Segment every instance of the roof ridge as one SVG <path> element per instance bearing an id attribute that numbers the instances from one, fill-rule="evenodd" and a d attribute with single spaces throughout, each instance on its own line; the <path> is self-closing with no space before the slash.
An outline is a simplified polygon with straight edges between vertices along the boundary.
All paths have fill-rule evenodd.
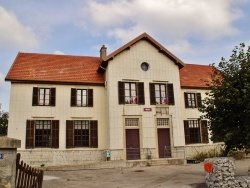
<path id="1" fill-rule="evenodd" d="M 99 58 L 100 60 L 100 57 L 96 56 L 82 55 L 75 55 L 61 54 L 55 54 L 45 53 L 31 52 L 20 52 L 17 54 L 24 54 L 37 55 L 41 55 L 56 56 L 60 56 L 64 57 L 62 56 L 73 57 L 84 57 L 95 58 Z"/>

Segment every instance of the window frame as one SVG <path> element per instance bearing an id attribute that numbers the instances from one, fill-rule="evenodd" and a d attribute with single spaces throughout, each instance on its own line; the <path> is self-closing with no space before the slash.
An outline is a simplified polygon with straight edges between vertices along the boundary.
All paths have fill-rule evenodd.
<path id="1" fill-rule="evenodd" d="M 74 123 L 74 146 L 77 147 L 89 147 L 90 141 L 90 122 L 85 120 L 75 120 Z"/>
<path id="2" fill-rule="evenodd" d="M 26 123 L 26 149 L 41 148 L 59 148 L 59 120 L 27 120 Z M 36 146 L 36 136 L 37 138 L 36 129 L 36 121 L 41 121 L 39 122 L 46 121 L 50 121 L 50 142 L 48 147 L 48 145 L 44 146 L 45 145 L 40 146 Z M 43 128 L 42 130 L 44 130 Z M 42 136 L 44 136 L 43 134 Z"/>
<path id="3" fill-rule="evenodd" d="M 207 120 L 196 120 L 192 119 L 194 120 L 184 120 L 184 125 L 185 143 L 186 145 L 191 144 L 209 143 L 208 133 Z M 196 138 L 193 136 L 197 136 Z"/>
<path id="4" fill-rule="evenodd" d="M 98 121 L 96 120 L 66 120 L 66 148 L 98 148 Z M 78 121 L 88 121 L 89 129 L 89 146 L 77 146 L 75 138 L 75 122 L 77 122 Z"/>
<path id="5" fill-rule="evenodd" d="M 42 87 L 33 87 L 32 104 L 32 106 L 55 106 L 56 104 L 56 88 Z M 49 94 L 45 95 L 43 95 L 42 101 L 44 102 L 40 103 L 41 97 L 42 96 L 41 92 L 42 90 L 44 91 L 49 90 Z M 46 96 L 49 95 L 48 99 L 46 99 Z M 48 104 L 47 102 L 46 104 L 46 100 L 49 100 Z"/>
<path id="6" fill-rule="evenodd" d="M 33 147 L 37 148 L 41 147 L 42 149 L 43 147 L 47 148 L 51 147 L 51 140 L 52 132 L 51 127 L 52 129 L 52 125 L 51 121 L 45 120 L 36 120 L 34 124 L 35 124 L 35 146 Z"/>
<path id="7" fill-rule="evenodd" d="M 168 98 L 167 89 L 167 85 L 165 84 L 156 83 L 154 84 L 155 88 L 155 100 L 157 104 L 168 104 Z M 158 88 L 155 87 L 158 86 Z M 158 96 L 157 94 L 158 92 Z"/>
<path id="8" fill-rule="evenodd" d="M 118 81 L 118 104 L 132 104 L 143 105 L 145 104 L 144 89 L 144 83 L 142 82 L 128 82 Z M 135 92 L 136 92 L 135 96 L 133 95 L 131 95 L 131 85 L 134 84 L 135 84 Z M 126 102 L 126 97 L 134 97 L 132 98 L 133 99 L 128 101 L 130 102 Z M 129 86 L 129 88 L 130 89 L 125 89 L 126 84 L 130 85 Z M 126 90 L 129 92 L 129 96 L 128 95 L 126 96 Z"/>
<path id="9" fill-rule="evenodd" d="M 189 92 L 184 92 L 184 98 L 185 104 L 185 108 L 200 108 L 202 105 L 201 93 Z M 192 95 L 195 97 L 188 97 Z"/>
<path id="10" fill-rule="evenodd" d="M 83 89 L 78 88 L 71 88 L 71 101 L 70 106 L 73 107 L 93 107 L 93 89 L 87 89 L 81 88 Z M 83 104 L 83 96 L 81 95 L 81 105 L 78 105 L 77 102 L 77 91 L 81 91 L 81 94 L 84 89 L 85 92 L 86 90 L 86 105 Z"/>
<path id="11" fill-rule="evenodd" d="M 153 105 L 175 105 L 174 90 L 173 84 L 171 83 L 159 83 L 155 82 L 157 83 L 149 83 L 150 95 L 150 104 Z M 165 85 L 166 90 L 165 93 L 165 99 L 167 96 L 166 103 L 167 104 L 162 104 L 162 99 L 161 101 L 160 99 L 161 103 L 159 104 L 157 104 L 156 100 L 156 96 L 155 92 L 156 94 L 155 86 L 158 85 L 159 85 L 159 87 L 163 85 Z"/>

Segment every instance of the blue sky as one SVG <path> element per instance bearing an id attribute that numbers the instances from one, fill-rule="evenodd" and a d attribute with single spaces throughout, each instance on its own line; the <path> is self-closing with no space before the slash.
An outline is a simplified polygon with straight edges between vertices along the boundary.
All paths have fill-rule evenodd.
<path id="1" fill-rule="evenodd" d="M 100 47 L 104 44 L 108 47 L 108 54 L 112 52 L 118 48 L 144 32 L 146 32 L 179 58 L 186 63 L 201 64 L 207 65 L 213 63 L 218 64 L 222 56 L 228 59 L 234 47 L 243 42 L 249 46 L 250 42 L 250 0 L 69 0 L 13 0 L 9 1 L 5 0 L 0 0 L 0 96 L 1 110 L 8 111 L 9 107 L 10 83 L 4 81 L 5 77 L 13 62 L 18 52 L 28 52 L 91 56 L 99 56 Z"/>

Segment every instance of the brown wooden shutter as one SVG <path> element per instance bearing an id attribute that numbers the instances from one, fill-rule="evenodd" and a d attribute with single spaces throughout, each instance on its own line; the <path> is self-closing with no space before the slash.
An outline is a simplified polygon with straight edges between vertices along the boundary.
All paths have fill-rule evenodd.
<path id="1" fill-rule="evenodd" d="M 50 106 L 55 106 L 56 102 L 56 88 L 51 88 L 50 91 L 51 92 L 50 95 Z"/>
<path id="2" fill-rule="evenodd" d="M 143 82 L 139 82 L 138 85 L 138 104 L 143 105 L 145 104 L 144 89 L 144 83 Z"/>
<path id="3" fill-rule="evenodd" d="M 66 120 L 66 148 L 73 148 L 74 146 L 74 124 L 73 120 Z"/>
<path id="4" fill-rule="evenodd" d="M 34 148 L 34 136 L 35 132 L 34 134 L 35 129 L 34 124 L 34 120 L 27 120 L 26 125 L 26 149 Z"/>
<path id="5" fill-rule="evenodd" d="M 88 89 L 88 107 L 93 107 L 93 89 Z"/>
<path id="6" fill-rule="evenodd" d="M 185 104 L 185 108 L 189 108 L 188 101 L 188 93 L 184 92 L 184 96 Z"/>
<path id="7" fill-rule="evenodd" d="M 94 148 L 98 148 L 98 121 L 94 120 L 92 121 L 90 121 L 90 147 Z"/>
<path id="8" fill-rule="evenodd" d="M 155 105 L 156 104 L 155 93 L 155 84 L 153 83 L 149 83 L 150 95 L 150 103 L 151 105 Z"/>
<path id="9" fill-rule="evenodd" d="M 198 108 L 201 108 L 202 106 L 201 93 L 196 93 L 197 105 Z"/>
<path id="10" fill-rule="evenodd" d="M 205 120 L 201 120 L 201 139 L 202 143 L 209 143 L 208 134 L 207 121 Z"/>
<path id="11" fill-rule="evenodd" d="M 71 88 L 71 107 L 74 106 L 76 106 L 76 98 L 77 90 L 75 88 Z"/>
<path id="12" fill-rule="evenodd" d="M 173 84 L 167 84 L 168 94 L 168 101 L 169 105 L 174 105 L 175 104 L 174 95 L 174 91 Z"/>
<path id="13" fill-rule="evenodd" d="M 124 82 L 120 82 L 119 80 L 118 85 L 118 98 L 119 104 L 125 104 L 125 93 Z"/>
<path id="14" fill-rule="evenodd" d="M 59 120 L 52 120 L 52 146 L 50 147 L 55 148 L 59 148 Z"/>
<path id="15" fill-rule="evenodd" d="M 190 135 L 189 124 L 188 120 L 184 120 L 184 126 L 185 140 L 185 144 L 190 144 Z"/>
<path id="16" fill-rule="evenodd" d="M 33 95 L 32 102 L 32 106 L 38 106 L 38 87 L 33 87 Z"/>

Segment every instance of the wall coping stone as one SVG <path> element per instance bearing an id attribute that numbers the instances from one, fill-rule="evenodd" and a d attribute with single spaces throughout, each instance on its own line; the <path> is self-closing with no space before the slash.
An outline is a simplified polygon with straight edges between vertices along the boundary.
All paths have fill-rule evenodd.
<path id="1" fill-rule="evenodd" d="M 21 146 L 21 140 L 11 138 L 4 136 L 0 136 L 0 148 L 3 149 L 5 148 L 8 149 L 14 148 L 12 149 L 20 148 Z"/>

